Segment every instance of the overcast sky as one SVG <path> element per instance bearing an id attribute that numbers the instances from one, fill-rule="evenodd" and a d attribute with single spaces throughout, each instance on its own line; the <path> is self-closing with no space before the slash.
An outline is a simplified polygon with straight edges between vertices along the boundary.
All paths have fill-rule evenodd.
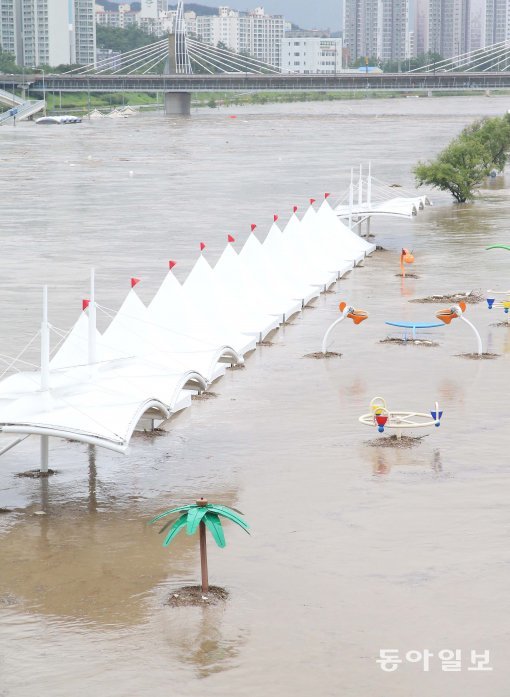
<path id="1" fill-rule="evenodd" d="M 242 10 L 253 9 L 258 5 L 263 6 L 268 14 L 283 14 L 286 18 L 304 28 L 329 28 L 335 31 L 340 30 L 341 20 L 341 0 L 259 0 L 223 0 L 195 0 L 201 4 L 212 6 L 226 5 L 234 9 Z"/>

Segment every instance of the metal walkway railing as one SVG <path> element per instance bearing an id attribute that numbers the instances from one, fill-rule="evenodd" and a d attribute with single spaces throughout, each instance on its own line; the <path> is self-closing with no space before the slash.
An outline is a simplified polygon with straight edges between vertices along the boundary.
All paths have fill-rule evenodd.
<path id="1" fill-rule="evenodd" d="M 6 123 L 16 118 L 18 121 L 27 119 L 44 109 L 46 105 L 45 100 L 36 100 L 22 101 L 20 100 L 19 105 L 13 105 L 13 108 L 6 111 L 0 114 L 0 124 Z"/>

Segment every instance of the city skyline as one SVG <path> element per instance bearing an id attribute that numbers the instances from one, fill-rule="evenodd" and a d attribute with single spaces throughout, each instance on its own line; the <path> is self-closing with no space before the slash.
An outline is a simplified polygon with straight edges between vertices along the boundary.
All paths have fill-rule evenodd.
<path id="1" fill-rule="evenodd" d="M 248 0 L 233 0 L 229 2 L 220 2 L 220 0 L 196 0 L 201 4 L 213 7 L 217 7 L 222 4 L 227 5 L 233 9 L 244 11 L 253 9 L 257 5 L 263 6 L 268 14 L 283 14 L 286 19 L 306 29 L 318 28 L 323 29 L 329 28 L 333 31 L 340 31 L 342 20 L 343 4 L 342 0 L 321 0 L 320 4 L 311 4 L 309 0 L 262 0 L 255 2 Z"/>

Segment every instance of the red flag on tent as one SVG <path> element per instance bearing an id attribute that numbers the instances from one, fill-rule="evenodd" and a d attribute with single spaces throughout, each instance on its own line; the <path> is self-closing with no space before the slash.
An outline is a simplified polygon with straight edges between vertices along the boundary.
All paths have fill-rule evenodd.
<path id="1" fill-rule="evenodd" d="M 310 205 L 314 205 L 312 204 L 315 203 L 316 200 L 314 198 L 310 198 Z"/>
<path id="2" fill-rule="evenodd" d="M 296 213 L 298 209 L 298 207 L 296 206 L 293 207 L 293 212 Z"/>
<path id="3" fill-rule="evenodd" d="M 140 279 L 138 278 L 132 277 L 131 280 L 131 287 L 134 288 L 140 281 Z"/>
<path id="4" fill-rule="evenodd" d="M 231 243 L 235 242 L 235 238 L 233 236 L 229 234 L 228 237 L 228 242 Z"/>
<path id="5" fill-rule="evenodd" d="M 329 191 L 328 193 L 327 191 L 324 195 L 324 198 L 327 199 L 330 195 Z"/>
<path id="6" fill-rule="evenodd" d="M 275 213 L 273 217 L 275 223 L 276 222 L 277 222 L 279 218 L 280 217 L 276 214 Z"/>
<path id="7" fill-rule="evenodd" d="M 251 230 L 252 232 L 256 229 L 257 225 L 255 224 L 251 224 Z"/>
<path id="8" fill-rule="evenodd" d="M 169 269 L 171 270 L 175 267 L 177 262 L 172 260 L 169 260 Z"/>
<path id="9" fill-rule="evenodd" d="M 200 250 L 202 251 L 204 250 L 206 246 L 205 243 L 201 242 L 200 245 Z"/>
<path id="10" fill-rule="evenodd" d="M 82 311 L 85 311 L 88 307 L 90 303 L 90 300 L 86 299 L 83 299 L 82 302 Z"/>

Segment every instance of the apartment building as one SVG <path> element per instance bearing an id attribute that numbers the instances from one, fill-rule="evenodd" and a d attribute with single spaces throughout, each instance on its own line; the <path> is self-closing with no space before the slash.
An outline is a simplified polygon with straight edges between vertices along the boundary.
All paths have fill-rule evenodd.
<path id="1" fill-rule="evenodd" d="M 79 62 L 83 64 L 93 63 L 95 56 L 95 21 L 93 0 L 18 0 L 0 0 L 0 43 L 3 49 L 13 54 L 17 63 L 29 67 L 44 65 L 54 66 Z"/>
<path id="2" fill-rule="evenodd" d="M 428 7 L 428 41 L 425 52 L 429 51 L 440 55 L 444 58 L 448 58 L 470 51 L 470 0 L 429 0 Z"/>
<path id="3" fill-rule="evenodd" d="M 293 72 L 305 74 L 325 74 L 342 72 L 342 56 L 343 42 L 341 38 L 292 37 L 281 39 L 281 47 L 280 66 L 283 72 Z"/>
<path id="4" fill-rule="evenodd" d="M 72 20 L 72 40 L 74 40 L 74 57 L 71 55 L 72 62 L 82 65 L 87 65 L 95 62 L 96 58 L 96 28 L 94 6 L 94 0 L 75 0 L 71 6 L 74 13 Z M 73 53 L 73 44 L 70 45 Z"/>
<path id="5" fill-rule="evenodd" d="M 138 23 L 139 13 L 131 10 L 131 5 L 127 3 L 120 3 L 116 11 L 107 10 L 101 5 L 95 5 L 95 21 L 97 25 L 106 26 L 124 29 L 131 25 L 135 25 Z"/>
<path id="6" fill-rule="evenodd" d="M 510 40 L 510 0 L 486 0 L 485 7 L 485 15 L 484 40 L 486 46 L 505 41 Z"/>
<path id="7" fill-rule="evenodd" d="M 363 57 L 385 61 L 403 60 L 408 57 L 409 41 L 408 31 L 409 13 L 409 5 L 408 0 L 344 0 L 344 44 L 351 63 Z"/>

